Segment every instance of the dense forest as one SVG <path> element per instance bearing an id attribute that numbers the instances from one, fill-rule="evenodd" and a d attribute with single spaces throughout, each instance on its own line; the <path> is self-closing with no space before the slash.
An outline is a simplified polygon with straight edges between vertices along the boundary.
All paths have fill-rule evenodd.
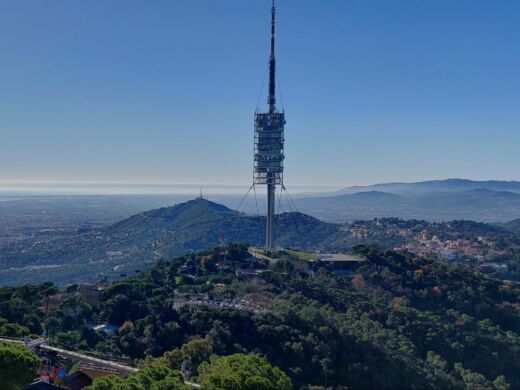
<path id="1" fill-rule="evenodd" d="M 99 309 L 90 307 L 73 294 L 62 302 L 59 308 L 45 316 L 40 308 L 43 297 L 55 293 L 57 289 L 51 284 L 0 288 L 0 334 L 18 336 L 47 330 L 53 343 L 78 350 L 89 350 L 113 356 L 126 356 L 138 362 L 160 357 L 170 369 L 178 370 L 184 356 L 189 354 L 195 378 L 212 356 L 229 356 L 235 354 L 261 356 L 288 375 L 296 388 L 310 386 L 364 388 L 501 388 L 520 388 L 520 288 L 514 284 L 492 279 L 458 266 L 364 246 L 356 247 L 356 252 L 367 258 L 352 277 L 338 277 L 317 263 L 297 260 L 286 255 L 272 264 L 252 257 L 245 245 L 229 245 L 156 263 L 151 269 L 107 286 Z M 119 328 L 115 334 L 97 333 L 88 324 L 107 322 Z M 222 302 L 247 302 L 240 305 L 227 305 Z"/>

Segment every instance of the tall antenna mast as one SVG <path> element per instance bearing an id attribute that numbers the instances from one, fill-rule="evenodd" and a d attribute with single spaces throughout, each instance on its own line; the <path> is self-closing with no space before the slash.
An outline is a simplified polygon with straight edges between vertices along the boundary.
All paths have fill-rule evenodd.
<path id="1" fill-rule="evenodd" d="M 275 40 L 275 5 L 273 0 L 271 11 L 271 33 L 269 65 L 269 83 L 268 106 L 268 113 L 255 113 L 255 128 L 254 185 L 259 184 L 267 185 L 267 206 L 266 229 L 266 236 L 265 247 L 267 253 L 273 251 L 273 221 L 275 210 L 275 192 L 277 184 L 283 186 L 284 137 L 284 133 L 285 117 L 284 112 L 278 112 L 276 108 L 276 89 L 275 91 L 276 79 Z"/>
<path id="2" fill-rule="evenodd" d="M 275 73 L 276 71 L 275 46 L 275 0 L 273 0 L 272 4 L 271 13 L 271 40 L 270 47 L 271 45 L 269 64 L 269 95 L 268 97 L 269 113 L 273 113 L 276 112 L 276 97 L 275 93 L 276 77 Z"/>

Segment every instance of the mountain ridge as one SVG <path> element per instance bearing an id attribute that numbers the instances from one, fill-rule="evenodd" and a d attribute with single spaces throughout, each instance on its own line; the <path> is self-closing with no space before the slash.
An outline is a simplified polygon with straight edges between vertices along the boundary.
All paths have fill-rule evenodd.
<path id="1" fill-rule="evenodd" d="M 378 190 L 383 192 L 387 192 L 399 194 L 438 191 L 453 191 L 455 192 L 463 190 L 481 188 L 489 189 L 497 191 L 507 191 L 520 193 L 520 181 L 514 181 L 487 180 L 481 181 L 457 178 L 448 178 L 450 179 L 431 180 L 415 182 L 397 182 L 381 183 L 365 186 L 352 186 L 343 188 L 339 190 L 322 194 L 332 196 L 343 194 L 351 194 L 359 192 L 365 192 L 371 190 Z"/>
<path id="2" fill-rule="evenodd" d="M 66 280 L 70 283 L 108 274 L 114 276 L 121 273 L 132 272 L 137 269 L 147 268 L 157 260 L 166 259 L 216 246 L 223 241 L 259 245 L 263 244 L 265 224 L 265 217 L 246 215 L 214 202 L 200 198 L 172 206 L 151 210 L 133 215 L 107 227 L 62 235 L 39 243 L 30 249 L 25 248 L 22 243 L 13 245 L 0 251 L 0 262 L 4 268 L 0 270 L 0 285 L 8 283 L 14 273 L 21 275 L 29 273 L 34 281 L 45 281 L 50 278 L 55 282 Z M 329 250 L 341 235 L 340 225 L 325 222 L 299 212 L 277 214 L 274 219 L 275 245 L 304 250 Z M 50 276 L 47 268 L 51 268 L 55 271 Z"/>
<path id="3" fill-rule="evenodd" d="M 334 222 L 342 222 L 360 219 L 368 219 L 386 217 L 394 217 L 406 219 L 421 219 L 440 222 L 456 219 L 472 220 L 490 223 L 502 223 L 520 217 L 520 192 L 507 191 L 502 189 L 498 190 L 481 187 L 479 182 L 472 182 L 472 185 L 463 190 L 456 191 L 438 187 L 436 191 L 419 191 L 411 192 L 399 191 L 389 192 L 375 186 L 364 188 L 366 191 L 333 195 L 302 198 L 298 198 L 298 205 L 305 213 L 313 215 L 323 220 Z"/>

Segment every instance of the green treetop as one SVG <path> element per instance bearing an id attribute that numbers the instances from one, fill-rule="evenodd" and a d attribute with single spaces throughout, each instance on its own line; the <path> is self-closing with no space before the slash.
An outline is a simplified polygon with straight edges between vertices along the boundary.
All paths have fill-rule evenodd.
<path id="1" fill-rule="evenodd" d="M 202 388 L 209 390 L 290 390 L 293 388 L 290 378 L 282 371 L 278 368 L 273 366 L 263 357 L 253 354 L 235 354 L 228 356 L 212 356 L 209 363 L 203 362 L 199 368 L 199 380 Z"/>
<path id="2" fill-rule="evenodd" d="M 35 376 L 41 360 L 25 346 L 0 343 L 0 389 L 11 389 L 13 390 L 22 389 L 33 380 Z"/>

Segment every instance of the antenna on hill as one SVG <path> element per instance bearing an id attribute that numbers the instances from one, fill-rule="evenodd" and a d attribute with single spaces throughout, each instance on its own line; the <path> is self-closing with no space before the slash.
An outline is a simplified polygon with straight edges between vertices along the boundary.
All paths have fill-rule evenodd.
<path id="1" fill-rule="evenodd" d="M 202 189 L 202 184 L 200 187 L 200 194 L 198 198 L 198 199 L 202 200 L 204 199 Z"/>
<path id="2" fill-rule="evenodd" d="M 279 111 L 276 102 L 276 86 L 277 82 L 276 73 L 275 40 L 276 15 L 275 0 L 272 0 L 270 28 L 270 49 L 266 74 L 268 74 L 268 109 L 262 112 L 257 103 L 257 107 L 254 114 L 254 150 L 253 183 L 240 203 L 240 207 L 253 188 L 258 215 L 258 204 L 256 200 L 256 185 L 265 185 L 267 190 L 267 204 L 265 230 L 265 253 L 271 253 L 274 248 L 273 242 L 274 232 L 275 198 L 276 188 L 280 187 L 288 195 L 283 179 L 285 155 L 284 150 L 284 144 L 285 140 L 284 129 L 286 123 L 284 110 Z M 278 204 L 281 208 L 281 198 Z M 259 100 L 262 93 L 261 89 Z"/>
<path id="3" fill-rule="evenodd" d="M 219 234 L 219 242 L 220 254 L 222 257 L 222 259 L 218 264 L 219 269 L 222 269 L 225 265 L 227 261 L 228 252 L 226 244 L 226 236 L 223 230 L 221 230 Z"/>
<path id="4" fill-rule="evenodd" d="M 265 240 L 265 251 L 268 253 L 273 250 L 273 238 L 275 206 L 275 197 L 276 187 L 283 185 L 284 140 L 285 113 L 277 111 L 276 102 L 276 69 L 275 46 L 275 16 L 276 12 L 275 1 L 273 0 L 271 10 L 270 37 L 270 51 L 268 65 L 269 80 L 268 87 L 268 108 L 267 112 L 255 112 L 254 123 L 255 130 L 254 143 L 254 158 L 253 181 L 254 185 L 267 185 L 267 206 Z"/>
<path id="5" fill-rule="evenodd" d="M 223 230 L 221 230 L 219 236 L 219 244 L 221 249 L 225 249 L 226 245 L 226 236 Z"/>

